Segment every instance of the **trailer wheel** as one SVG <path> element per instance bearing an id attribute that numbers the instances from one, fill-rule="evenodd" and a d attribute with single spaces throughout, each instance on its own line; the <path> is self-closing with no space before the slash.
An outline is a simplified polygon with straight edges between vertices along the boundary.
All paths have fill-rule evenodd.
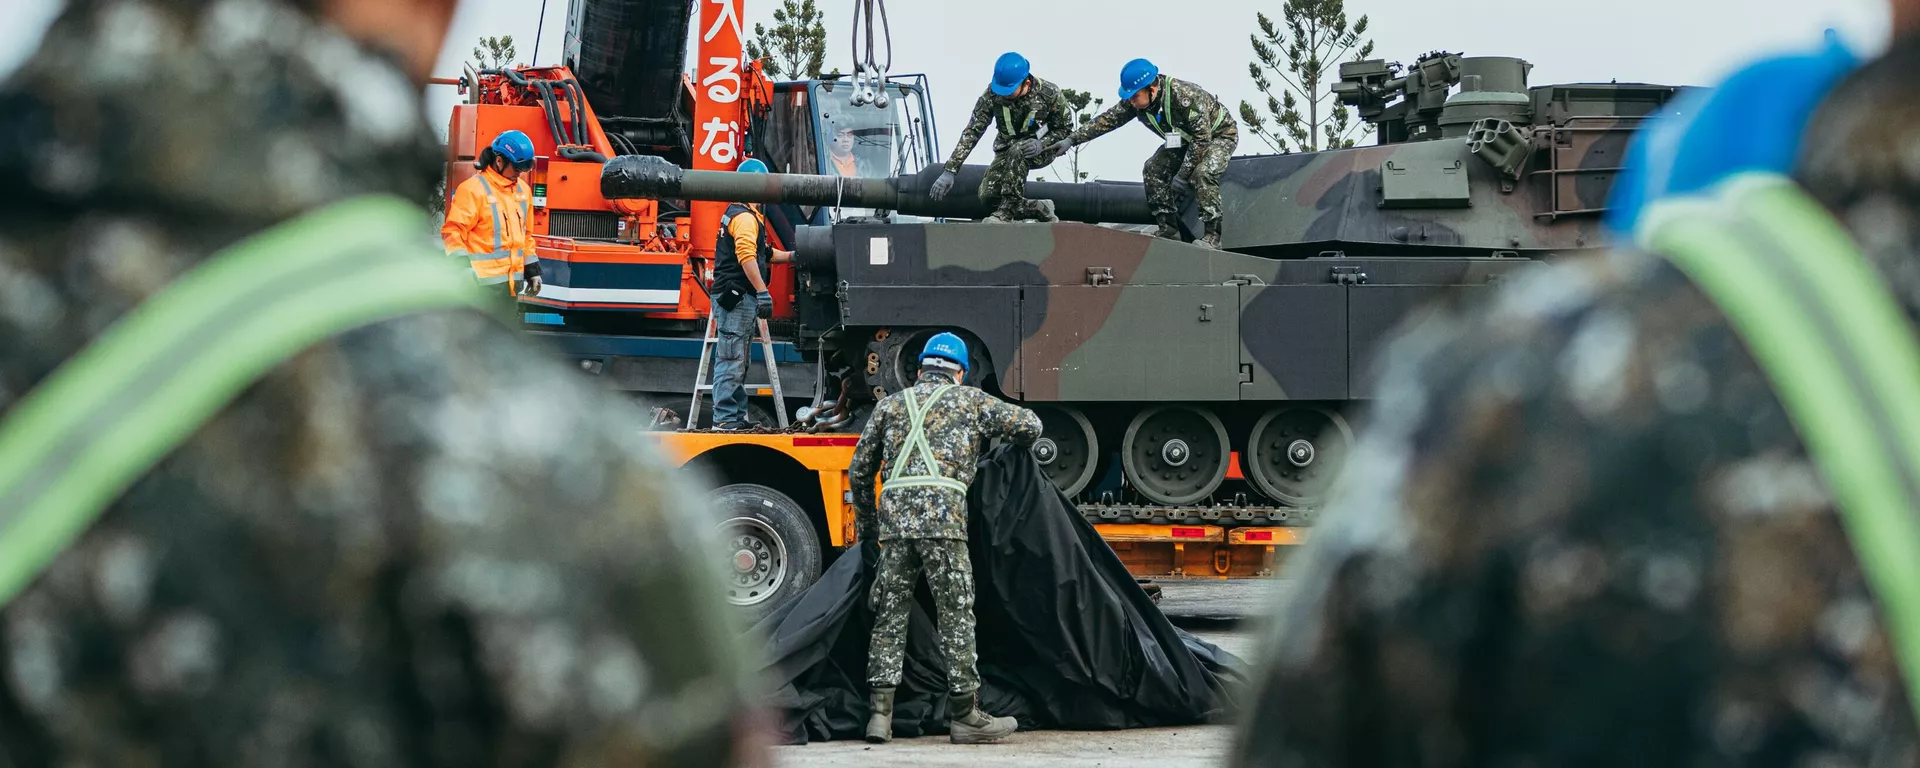
<path id="1" fill-rule="evenodd" d="M 804 509 L 788 496 L 772 488 L 756 484 L 732 484 L 717 489 L 712 497 L 715 507 L 726 517 L 720 529 L 725 547 L 728 601 L 757 620 L 800 595 L 818 579 L 822 566 L 822 554 L 817 537 Z"/>

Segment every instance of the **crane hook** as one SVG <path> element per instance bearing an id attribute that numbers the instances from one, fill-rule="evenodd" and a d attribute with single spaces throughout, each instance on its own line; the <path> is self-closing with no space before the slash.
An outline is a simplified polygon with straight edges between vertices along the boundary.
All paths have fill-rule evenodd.
<path id="1" fill-rule="evenodd" d="M 855 107 L 871 104 L 884 110 L 891 102 L 884 89 L 892 61 L 892 47 L 889 21 L 884 0 L 854 0 L 851 42 L 852 59 L 855 67 L 853 86 L 855 90 L 850 102 Z M 879 65 L 876 54 L 875 25 L 876 11 L 886 51 L 885 64 Z M 861 46 L 861 17 L 864 13 L 866 20 L 864 55 Z"/>

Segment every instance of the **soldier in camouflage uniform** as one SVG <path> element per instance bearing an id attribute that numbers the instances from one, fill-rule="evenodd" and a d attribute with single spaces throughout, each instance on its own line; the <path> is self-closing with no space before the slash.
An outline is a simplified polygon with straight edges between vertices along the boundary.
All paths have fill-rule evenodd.
<path id="1" fill-rule="evenodd" d="M 436 311 L 367 326 L 311 347 L 256 381 L 132 487 L 0 612 L 0 766 L 196 766 L 719 765 L 742 757 L 749 699 L 736 625 L 722 612 L 703 505 L 636 433 L 636 415 L 513 332 L 473 313 Z M 77 0 L 51 26 L 39 51 L 0 88 L 0 174 L 13 183 L 0 225 L 0 420 L 57 366 L 173 278 L 237 239 L 348 196 L 379 192 L 428 201 L 440 158 L 418 97 L 453 9 L 447 0 L 336 3 L 284 0 Z"/>
<path id="2" fill-rule="evenodd" d="M 1025 219 L 1057 221 L 1051 200 L 1029 200 L 1024 196 L 1027 172 L 1047 166 L 1061 154 L 1047 149 L 1044 137 L 1069 133 L 1072 128 L 1072 111 L 1059 86 L 1030 74 L 1028 61 L 1015 52 L 1004 54 L 997 63 L 993 84 L 977 100 L 970 119 L 942 173 L 929 192 L 933 200 L 943 199 L 954 183 L 955 176 L 991 122 L 995 126 L 994 157 L 977 192 L 980 199 L 996 206 L 988 221 L 1010 222 Z"/>
<path id="3" fill-rule="evenodd" d="M 1344 490 L 1316 529 L 1267 653 L 1273 662 L 1236 751 L 1238 765 L 1914 765 L 1920 758 L 1920 736 L 1885 620 L 1824 480 L 1760 366 L 1716 306 L 1672 263 L 1645 253 L 1622 251 L 1538 270 L 1472 311 L 1448 310 L 1412 330 L 1389 348 L 1373 416 L 1357 442 Z M 1895 13 L 1909 31 L 1884 58 L 1846 75 L 1802 125 L 1795 180 L 1845 225 L 1913 322 L 1920 315 L 1920 80 L 1920 2 Z M 1729 104 L 1724 132 L 1756 131 L 1742 105 Z"/>
<path id="4" fill-rule="evenodd" d="M 930 339 L 922 354 L 920 375 L 914 386 L 880 400 L 864 430 L 848 470 L 861 538 L 879 542 L 880 562 L 872 589 L 874 624 L 870 648 L 869 681 L 872 688 L 872 712 L 865 736 L 877 744 L 890 738 L 894 694 L 902 678 L 908 615 L 915 579 L 924 570 L 936 603 L 939 643 L 948 660 L 950 737 L 954 743 L 986 743 L 1006 737 L 1018 727 L 1013 717 L 991 717 L 978 707 L 979 678 L 976 665 L 972 570 L 967 547 L 967 490 L 975 474 L 978 447 L 994 436 L 1027 446 L 1040 437 L 1041 422 L 1034 412 L 996 399 L 983 391 L 959 384 L 969 366 L 966 346 L 958 337 L 944 332 Z M 876 508 L 875 479 L 883 472 L 880 497 Z"/>
<path id="5" fill-rule="evenodd" d="M 1145 59 L 1135 59 L 1121 69 L 1120 102 L 1049 149 L 1054 153 L 1064 152 L 1136 120 L 1164 139 L 1164 145 L 1151 156 L 1143 167 L 1143 181 L 1150 210 L 1158 226 L 1158 237 L 1180 240 L 1179 198 L 1192 195 L 1204 229 L 1198 244 L 1219 248 L 1223 218 L 1220 195 L 1220 180 L 1237 145 L 1238 127 L 1229 110 L 1214 96 L 1193 83 L 1161 75 L 1156 67 Z"/>

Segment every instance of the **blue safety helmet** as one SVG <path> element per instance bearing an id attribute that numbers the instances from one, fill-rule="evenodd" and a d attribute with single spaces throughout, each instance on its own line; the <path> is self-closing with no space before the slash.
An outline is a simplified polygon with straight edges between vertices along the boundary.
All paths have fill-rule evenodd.
<path id="1" fill-rule="evenodd" d="M 739 164 L 735 170 L 737 173 L 758 173 L 762 174 L 769 173 L 768 166 L 762 161 L 756 158 L 748 158 Z"/>
<path id="2" fill-rule="evenodd" d="M 1822 47 L 1757 60 L 1713 88 L 1694 91 L 1667 104 L 1658 117 L 1634 136 L 1609 197 L 1605 225 L 1618 237 L 1630 239 L 1646 206 L 1660 199 L 1697 193 L 1735 174 L 1748 171 L 1790 173 L 1798 160 L 1805 132 L 1813 114 L 1840 82 L 1864 62 L 1830 29 Z"/>
<path id="3" fill-rule="evenodd" d="M 518 130 L 506 130 L 497 135 L 490 147 L 495 154 L 506 159 L 516 169 L 526 171 L 532 167 L 535 159 L 534 145 L 526 134 Z"/>
<path id="4" fill-rule="evenodd" d="M 1152 84 L 1159 75 L 1159 70 L 1153 63 L 1143 58 L 1139 58 L 1126 63 L 1121 70 L 1120 77 L 1119 98 L 1128 100 L 1136 93 Z"/>
<path id="5" fill-rule="evenodd" d="M 1013 95 L 1029 75 L 1030 65 L 1028 60 L 1016 52 L 1008 52 L 999 57 L 995 65 L 992 82 L 990 88 L 994 94 L 1005 97 Z"/>
<path id="6" fill-rule="evenodd" d="M 924 348 L 920 358 L 939 358 L 957 364 L 963 372 L 969 369 L 967 346 L 961 338 L 952 333 L 942 332 L 930 338 Z"/>

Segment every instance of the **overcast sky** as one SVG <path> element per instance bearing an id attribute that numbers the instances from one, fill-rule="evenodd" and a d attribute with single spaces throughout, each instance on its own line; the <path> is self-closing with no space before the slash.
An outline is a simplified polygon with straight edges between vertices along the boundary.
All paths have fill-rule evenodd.
<path id="1" fill-rule="evenodd" d="M 1822 30 L 1833 26 L 1851 43 L 1867 51 L 1884 48 L 1885 0 L 1609 0 L 1603 3 L 1545 3 L 1532 0 L 1347 0 L 1349 16 L 1369 15 L 1376 56 L 1405 63 L 1430 50 L 1522 57 L 1533 64 L 1532 84 L 1614 80 L 1689 85 L 1710 85 L 1741 61 L 1766 52 L 1817 44 Z M 1277 15 L 1284 0 L 897 0 L 889 5 L 895 72 L 929 74 L 944 153 L 949 151 L 999 54 L 1014 49 L 1032 60 L 1035 73 L 1068 87 L 1088 90 L 1112 102 L 1121 64 L 1139 55 L 1154 60 L 1166 73 L 1199 83 L 1231 104 L 1256 97 L 1247 70 L 1256 11 Z M 542 0 L 465 0 L 450 32 L 438 71 L 455 76 L 479 35 L 513 34 L 524 62 L 532 59 Z M 30 51 L 57 0 L 0 0 L 0 74 L 10 70 Z M 1098 177 L 1137 180 L 1140 164 L 1155 144 L 1149 131 L 1129 125 L 1092 145 L 1083 160 Z M 829 66 L 851 72 L 848 25 L 854 0 L 816 0 L 826 14 Z M 568 0 L 549 0 L 536 63 L 558 63 Z M 430 89 L 427 109 L 443 132 L 452 89 Z M 779 0 L 747 0 L 746 23 L 768 22 Z M 1258 141 L 1243 131 L 1239 152 L 1264 151 Z M 977 149 L 972 162 L 985 163 L 988 149 Z"/>

